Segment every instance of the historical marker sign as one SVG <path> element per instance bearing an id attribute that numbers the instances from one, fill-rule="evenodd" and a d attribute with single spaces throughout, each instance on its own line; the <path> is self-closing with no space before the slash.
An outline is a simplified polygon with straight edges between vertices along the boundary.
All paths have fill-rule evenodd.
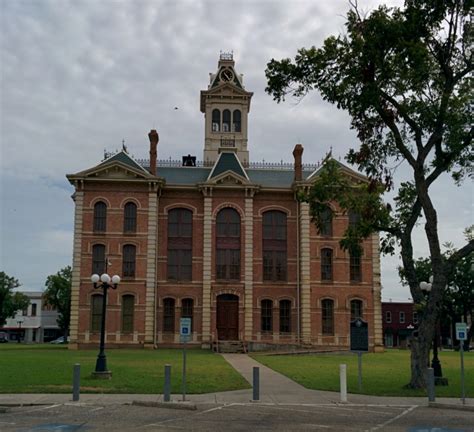
<path id="1" fill-rule="evenodd" d="M 350 323 L 350 347 L 351 351 L 362 352 L 368 352 L 368 323 L 359 318 L 358 318 Z"/>

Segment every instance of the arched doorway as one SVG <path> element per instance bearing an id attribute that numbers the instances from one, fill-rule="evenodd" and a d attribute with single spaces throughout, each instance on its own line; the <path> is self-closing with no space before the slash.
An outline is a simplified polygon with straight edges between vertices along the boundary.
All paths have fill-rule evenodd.
<path id="1" fill-rule="evenodd" d="M 222 294 L 217 297 L 217 310 L 216 325 L 218 337 L 219 340 L 238 340 L 239 320 L 239 300 L 238 296 L 231 294 Z"/>

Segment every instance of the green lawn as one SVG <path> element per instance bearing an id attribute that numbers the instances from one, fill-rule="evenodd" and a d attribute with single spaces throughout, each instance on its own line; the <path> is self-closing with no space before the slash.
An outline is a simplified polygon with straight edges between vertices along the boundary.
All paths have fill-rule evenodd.
<path id="1" fill-rule="evenodd" d="M 253 355 L 252 357 L 261 363 L 285 375 L 306 387 L 311 389 L 335 391 L 339 391 L 339 364 L 347 364 L 348 392 L 353 393 L 358 393 L 357 376 L 358 371 L 357 356 L 349 353 L 337 355 L 333 354 L 303 355 Z M 406 350 L 389 350 L 384 353 L 376 354 L 364 354 L 362 361 L 362 374 L 363 378 L 362 393 L 366 394 L 386 396 L 424 396 L 426 391 L 405 389 L 404 385 L 409 382 L 410 370 L 410 352 Z M 449 379 L 449 387 L 436 386 L 436 395 L 440 397 L 460 397 L 461 392 L 460 377 L 460 352 L 440 352 L 443 375 Z M 474 397 L 474 352 L 464 353 L 465 373 L 465 388 L 468 397 Z"/>
<path id="2" fill-rule="evenodd" d="M 159 393 L 163 392 L 164 364 L 172 364 L 172 393 L 181 393 L 182 351 L 177 349 L 143 350 L 118 349 L 106 351 L 108 367 L 113 373 L 112 380 L 97 380 L 90 376 L 95 367 L 97 351 L 84 350 L 78 351 L 68 350 L 66 346 L 40 345 L 25 345 L 9 343 L 0 345 L 0 393 L 70 393 L 72 388 L 72 372 L 74 363 L 81 363 L 81 393 Z M 203 350 L 187 350 L 187 392 L 195 394 L 249 388 L 248 383 L 219 355 Z"/>

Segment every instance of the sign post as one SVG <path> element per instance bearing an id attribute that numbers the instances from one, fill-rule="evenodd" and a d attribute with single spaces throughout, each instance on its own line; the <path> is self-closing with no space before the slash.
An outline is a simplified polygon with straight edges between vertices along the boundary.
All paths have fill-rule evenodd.
<path id="1" fill-rule="evenodd" d="M 185 401 L 186 393 L 186 344 L 190 337 L 191 333 L 191 318 L 180 318 L 180 339 L 183 344 L 183 356 L 182 379 L 182 400 Z"/>
<path id="2" fill-rule="evenodd" d="M 461 395 L 463 406 L 465 403 L 465 392 L 464 371 L 464 354 L 463 356 L 464 341 L 467 340 L 467 323 L 456 323 L 456 339 L 460 341 L 460 345 L 461 367 Z"/>
<path id="3" fill-rule="evenodd" d="M 356 352 L 358 356 L 358 385 L 359 393 L 362 389 L 362 352 L 368 352 L 368 324 L 359 317 L 350 323 L 350 348 L 352 352 Z"/>

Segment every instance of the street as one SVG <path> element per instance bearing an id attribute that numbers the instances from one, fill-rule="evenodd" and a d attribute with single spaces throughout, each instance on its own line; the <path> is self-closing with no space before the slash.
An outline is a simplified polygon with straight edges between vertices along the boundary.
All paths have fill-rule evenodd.
<path id="1" fill-rule="evenodd" d="M 198 405 L 198 411 L 114 404 L 114 405 L 70 403 L 39 406 L 9 407 L 0 416 L 0 430 L 6 432 L 36 432 L 59 431 L 63 432 L 86 431 L 164 431 L 173 430 L 226 432 L 259 430 L 266 431 L 371 431 L 444 432 L 474 432 L 474 412 L 416 406 L 379 405 L 291 404 L 236 403 L 225 405 Z"/>

